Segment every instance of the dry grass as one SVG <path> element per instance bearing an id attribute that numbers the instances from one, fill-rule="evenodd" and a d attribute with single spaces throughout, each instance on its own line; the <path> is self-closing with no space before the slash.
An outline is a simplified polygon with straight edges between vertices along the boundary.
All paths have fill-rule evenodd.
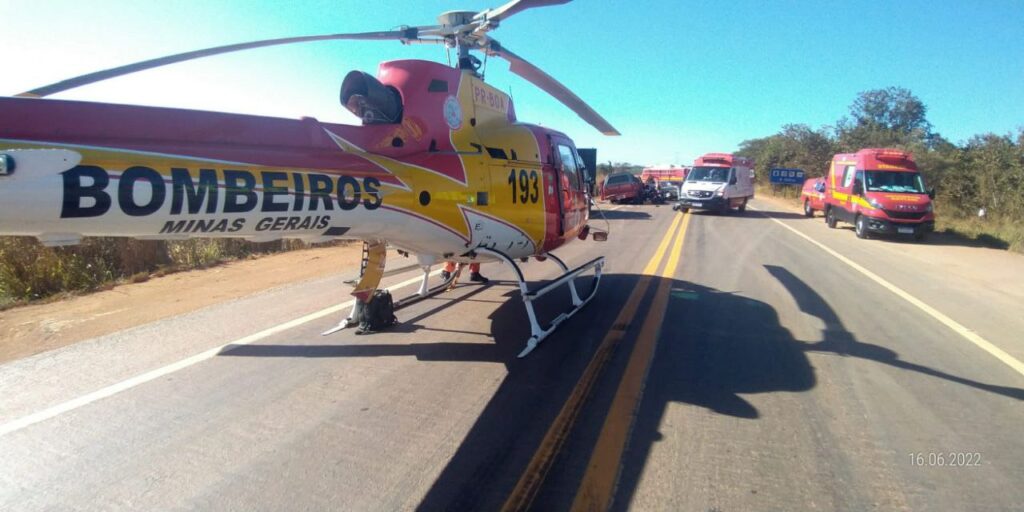
<path id="1" fill-rule="evenodd" d="M 258 244 L 234 239 L 199 239 L 183 241 L 144 241 L 122 238 L 87 238 L 79 246 L 47 248 L 31 237 L 0 237 L 0 309 L 27 302 L 58 298 L 69 293 L 89 292 L 109 288 L 119 282 L 143 282 L 154 276 L 180 271 L 207 267 L 231 260 L 290 250 L 305 248 L 306 244 L 299 241 L 285 240 Z"/>
<path id="2" fill-rule="evenodd" d="M 777 199 L 781 199 L 794 205 L 800 204 L 799 200 L 801 192 L 801 186 L 781 186 L 775 185 L 755 184 L 755 195 L 769 196 Z"/>
<path id="3" fill-rule="evenodd" d="M 1024 253 L 1024 222 L 1005 219 L 982 219 L 975 217 L 953 217 L 944 215 L 940 213 L 937 217 L 936 230 L 945 233 L 966 239 L 984 246 Z"/>

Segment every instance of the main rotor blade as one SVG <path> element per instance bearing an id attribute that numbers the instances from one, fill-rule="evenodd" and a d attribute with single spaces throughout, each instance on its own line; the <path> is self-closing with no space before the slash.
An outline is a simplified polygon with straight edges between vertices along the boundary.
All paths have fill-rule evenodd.
<path id="1" fill-rule="evenodd" d="M 510 61 L 510 71 L 524 78 L 560 101 L 605 135 L 614 136 L 621 135 L 615 128 L 581 99 L 565 86 L 543 71 L 502 46 L 496 41 L 491 39 L 490 44 L 485 50 L 488 54 L 498 56 Z"/>
<path id="2" fill-rule="evenodd" d="M 486 17 L 487 20 L 500 21 L 527 9 L 539 7 L 563 4 L 570 2 L 572 0 L 513 0 L 497 8 L 483 11 L 473 18 Z"/>
<path id="3" fill-rule="evenodd" d="M 284 38 L 256 41 L 229 45 L 193 51 L 144 61 L 75 77 L 15 95 L 22 97 L 43 97 L 92 83 L 136 72 L 185 61 L 221 54 L 269 46 L 329 40 L 415 40 L 418 36 L 418 28 L 412 27 L 403 30 L 395 31 L 324 35 Z"/>

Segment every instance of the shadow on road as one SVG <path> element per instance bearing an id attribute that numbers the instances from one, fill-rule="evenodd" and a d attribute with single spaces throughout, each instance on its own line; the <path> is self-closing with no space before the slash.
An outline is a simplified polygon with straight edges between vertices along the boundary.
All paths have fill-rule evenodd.
<path id="1" fill-rule="evenodd" d="M 757 218 L 761 218 L 765 217 L 783 220 L 797 220 L 795 219 L 804 220 L 810 222 L 819 222 L 824 223 L 824 218 L 819 214 L 814 217 L 807 217 L 800 213 L 759 209 L 755 211 L 763 215 L 755 215 L 750 217 Z"/>
<path id="2" fill-rule="evenodd" d="M 608 210 L 601 212 L 596 211 L 592 212 L 591 217 L 593 219 L 601 219 L 602 214 L 606 220 L 650 220 L 652 216 L 647 212 L 640 210 L 621 210 Z"/>
<path id="3" fill-rule="evenodd" d="M 963 234 L 951 229 L 947 229 L 944 231 L 933 235 L 929 240 L 929 244 L 940 245 L 956 245 L 972 247 L 981 247 L 1007 250 L 1012 246 L 1010 242 L 997 236 L 985 233 L 979 234 L 972 238 L 970 235 Z"/>
<path id="4" fill-rule="evenodd" d="M 307 358 L 340 357 L 379 357 L 412 356 L 425 361 L 466 361 L 503 362 L 517 353 L 513 347 L 498 351 L 495 343 L 441 343 L 385 344 L 359 343 L 341 345 L 301 344 L 277 345 L 258 344 L 246 345 L 230 345 L 221 351 L 220 356 L 247 357 L 284 357 Z M 490 281 L 489 286 L 463 285 L 473 289 L 453 300 L 444 294 L 425 300 L 431 307 L 413 317 L 404 318 L 397 324 L 387 329 L 386 333 L 410 334 L 422 329 L 489 336 L 488 333 L 426 327 L 415 322 L 430 316 L 447 307 L 456 306 L 461 301 L 469 301 L 491 286 L 502 283 L 502 281 Z M 372 340 L 376 332 L 362 337 L 364 341 Z M 505 295 L 516 294 L 514 290 Z"/>
<path id="5" fill-rule="evenodd" d="M 915 241 L 910 237 L 887 237 L 882 239 L 891 241 L 940 246 L 955 246 L 977 248 L 987 248 L 1004 250 L 1008 250 L 1010 246 L 1010 242 L 996 236 L 988 234 L 980 234 L 973 238 L 967 235 L 948 229 L 942 232 L 933 233 L 929 235 L 926 241 L 922 242 Z"/>
<path id="6" fill-rule="evenodd" d="M 825 326 L 821 342 L 808 343 L 796 339 L 781 325 L 774 307 L 760 301 L 679 280 L 672 280 L 669 305 L 643 399 L 624 460 L 614 509 L 628 508 L 653 444 L 662 438 L 658 430 L 669 402 L 693 404 L 732 417 L 755 420 L 762 415 L 742 394 L 808 391 L 816 386 L 816 377 L 806 353 L 830 353 L 869 360 L 1023 401 L 1024 390 L 986 384 L 900 359 L 898 352 L 855 339 L 820 295 L 783 267 L 764 267 L 794 297 L 803 312 L 821 318 Z M 490 316 L 493 344 L 448 342 L 396 344 L 312 345 L 247 345 L 228 348 L 222 355 L 257 357 L 367 357 L 412 356 L 425 361 L 483 361 L 504 363 L 508 373 L 420 504 L 420 510 L 490 510 L 499 508 L 512 489 L 597 348 L 641 276 L 628 274 L 606 274 L 595 300 L 523 360 L 515 357 L 529 335 L 528 319 L 516 289 L 510 287 L 505 300 Z M 627 333 L 566 443 L 592 447 L 607 412 L 615 387 L 633 345 L 642 317 L 624 327 Z M 572 462 L 559 458 L 553 471 L 564 488 L 543 492 L 538 507 L 566 508 L 585 469 L 587 453 L 576 453 Z M 544 297 L 537 307 L 548 319 L 568 304 L 568 292 Z M 414 331 L 423 327 L 415 322 L 456 301 L 441 299 L 416 317 L 405 319 L 399 330 Z M 480 287 L 460 297 L 465 301 L 489 287 Z M 655 277 L 651 290 L 657 289 L 660 280 Z"/>
<path id="7" fill-rule="evenodd" d="M 835 312 L 821 296 L 800 279 L 782 267 L 765 265 L 765 269 L 791 294 L 803 312 L 818 318 L 825 324 L 821 341 L 810 343 L 797 340 L 780 323 L 775 309 L 765 303 L 694 284 L 677 281 L 673 283 L 674 299 L 670 303 L 667 317 L 684 329 L 663 328 L 628 451 L 625 456 L 613 510 L 625 510 L 631 502 L 653 444 L 663 438 L 659 430 L 668 402 L 698 405 L 721 414 L 752 420 L 760 417 L 759 411 L 739 394 L 807 391 L 815 386 L 816 378 L 806 353 L 828 353 L 864 359 L 960 384 L 1017 400 L 1024 400 L 1024 389 L 993 385 L 954 375 L 900 358 L 898 353 L 888 348 L 860 341 L 844 327 Z"/>
<path id="8" fill-rule="evenodd" d="M 469 361 L 502 362 L 496 353 L 494 344 L 488 343 L 443 343 L 425 343 L 405 345 L 382 344 L 334 345 L 241 345 L 230 347 L 219 355 L 225 356 L 246 357 L 324 358 L 339 357 L 382 357 L 413 356 L 422 361 Z"/>
<path id="9" fill-rule="evenodd" d="M 1024 401 L 1024 390 L 1018 388 L 990 385 L 943 372 L 929 367 L 900 359 L 898 353 L 886 347 L 858 341 L 843 325 L 832 308 L 809 286 L 783 267 L 765 265 L 766 270 L 786 288 L 804 313 L 817 317 L 825 324 L 823 340 L 816 343 L 804 344 L 806 351 L 822 352 L 861 358 L 939 378 L 985 391 Z"/>

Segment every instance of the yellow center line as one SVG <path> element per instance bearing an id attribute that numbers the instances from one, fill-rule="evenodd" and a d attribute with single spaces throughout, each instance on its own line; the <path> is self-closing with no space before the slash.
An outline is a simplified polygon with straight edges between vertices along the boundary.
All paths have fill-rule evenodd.
<path id="1" fill-rule="evenodd" d="M 615 395 L 572 507 L 572 511 L 605 511 L 611 506 L 621 463 L 621 459 L 640 404 L 650 364 L 657 345 L 657 339 L 665 314 L 674 274 L 677 270 L 689 220 L 688 214 L 676 239 L 664 269 L 650 309 L 645 319 L 624 373 L 620 381 Z"/>
<path id="2" fill-rule="evenodd" d="M 688 215 L 677 215 L 669 229 L 661 241 L 654 254 L 647 264 L 642 272 L 643 276 L 652 276 L 656 275 L 656 271 L 664 258 L 665 253 L 668 248 L 673 236 L 680 225 L 684 217 L 688 219 Z"/>
<path id="3" fill-rule="evenodd" d="M 514 489 L 502 507 L 502 511 L 519 511 L 528 509 L 540 488 L 560 449 L 572 428 L 594 384 L 601 373 L 616 346 L 624 337 L 629 324 L 635 317 L 641 300 L 648 290 L 652 277 L 662 261 L 672 239 L 684 218 L 688 219 L 689 215 L 677 215 L 644 270 L 643 274 L 608 332 L 556 418 L 549 428 Z"/>

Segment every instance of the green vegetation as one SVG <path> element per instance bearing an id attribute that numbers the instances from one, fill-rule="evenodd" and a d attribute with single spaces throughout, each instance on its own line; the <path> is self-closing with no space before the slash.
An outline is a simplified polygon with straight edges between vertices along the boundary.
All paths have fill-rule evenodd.
<path id="1" fill-rule="evenodd" d="M 233 239 L 199 239 L 183 241 L 145 241 L 122 238 L 87 238 L 78 246 L 47 248 L 31 237 L 0 237 L 0 308 L 67 292 L 90 291 L 107 288 L 117 281 L 141 282 L 155 273 L 159 275 L 176 271 L 208 267 L 229 260 L 302 248 L 307 246 L 299 241 L 279 241 L 263 243 L 254 243 Z"/>
<path id="2" fill-rule="evenodd" d="M 833 154 L 871 147 L 889 147 L 912 151 L 928 186 L 936 189 L 937 230 L 971 238 L 985 245 L 1024 252 L 1024 127 L 1015 135 L 980 134 L 959 145 L 950 142 L 934 131 L 926 117 L 927 107 L 907 89 L 891 88 L 861 92 L 849 108 L 849 116 L 839 119 L 834 126 L 826 126 L 816 130 L 802 124 L 785 125 L 777 134 L 742 142 L 737 154 L 754 158 L 759 176 L 766 176 L 768 169 L 776 167 L 801 168 L 811 177 L 823 176 Z M 782 196 L 798 194 L 792 187 L 779 187 L 774 191 Z"/>

